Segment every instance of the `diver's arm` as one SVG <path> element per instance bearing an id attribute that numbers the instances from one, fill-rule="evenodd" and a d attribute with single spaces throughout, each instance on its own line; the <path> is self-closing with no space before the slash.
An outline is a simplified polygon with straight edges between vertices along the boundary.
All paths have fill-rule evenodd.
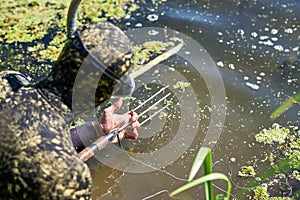
<path id="1" fill-rule="evenodd" d="M 78 152 L 82 151 L 85 147 L 90 145 L 91 143 L 102 135 L 104 135 L 104 134 L 98 123 L 95 121 L 91 122 L 87 122 L 86 124 L 81 125 L 71 129 L 70 132 L 72 140 L 73 145 L 75 148 L 77 152 Z"/>
<path id="2" fill-rule="evenodd" d="M 100 137 L 105 135 L 115 129 L 122 126 L 129 121 L 134 121 L 131 125 L 119 133 L 119 139 L 122 140 L 123 138 L 130 139 L 137 139 L 138 134 L 136 130 L 139 126 L 137 113 L 131 111 L 121 115 L 113 114 L 121 107 L 122 103 L 121 99 L 116 102 L 104 110 L 103 114 L 99 118 L 92 122 L 89 122 L 85 124 L 72 129 L 71 130 L 71 136 L 73 144 L 77 151 L 79 152 L 96 140 Z M 110 143 L 118 143 L 117 137 Z"/>

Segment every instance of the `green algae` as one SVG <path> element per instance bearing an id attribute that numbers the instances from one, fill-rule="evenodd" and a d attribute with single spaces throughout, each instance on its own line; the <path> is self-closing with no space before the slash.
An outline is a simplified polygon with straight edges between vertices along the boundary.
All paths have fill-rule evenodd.
<path id="1" fill-rule="evenodd" d="M 289 129 L 282 127 L 280 127 L 280 125 L 276 123 L 274 123 L 270 129 L 264 129 L 259 133 L 255 135 L 255 137 L 256 141 L 261 143 L 270 144 L 274 142 L 278 142 L 280 144 L 284 143 L 289 133 Z"/>
<path id="2" fill-rule="evenodd" d="M 271 168 L 259 175 L 268 186 L 270 180 L 274 179 L 280 179 L 281 176 L 285 179 L 293 180 L 299 183 L 300 179 L 300 132 L 298 128 L 294 126 L 291 126 L 287 128 L 275 123 L 269 129 L 265 129 L 259 133 L 255 135 L 257 142 L 265 144 L 273 147 L 273 158 L 271 164 Z M 291 200 L 294 198 L 286 197 L 270 197 L 266 200 Z M 259 193 L 260 188 L 253 191 Z M 270 182 L 271 186 L 273 184 Z M 258 197 L 254 199 L 259 199 Z"/>
<path id="3" fill-rule="evenodd" d="M 269 194 L 267 192 L 267 187 L 265 187 L 259 186 L 261 187 L 257 187 L 254 191 L 254 199 L 257 200 L 268 200 L 269 198 Z"/>
<path id="4" fill-rule="evenodd" d="M 179 89 L 183 91 L 185 91 L 185 89 L 189 87 L 191 84 L 192 83 L 181 81 L 179 81 L 173 85 L 173 89 Z"/>
<path id="5" fill-rule="evenodd" d="M 36 1 L 28 0 L 20 0 L 12 1 L 6 0 L 0 6 L 1 15 L 0 18 L 0 33 L 1 39 L 6 41 L 7 43 L 20 42 L 30 42 L 37 39 L 41 39 L 53 29 L 61 30 L 60 31 L 65 29 L 67 14 L 67 9 L 70 2 L 61 0 L 42 0 Z M 98 21 L 103 21 L 109 19 L 114 19 L 119 20 L 127 14 L 129 14 L 139 8 L 132 0 L 115 1 L 111 0 L 91 0 L 87 1 L 83 1 L 79 9 L 79 21 L 83 23 L 87 21 L 97 22 Z"/>
<path id="6" fill-rule="evenodd" d="M 66 19 L 66 12 L 67 6 L 66 1 L 58 0 L 41 0 L 37 1 L 27 0 L 29 1 L 22 0 L 18 0 L 12 1 L 8 0 L 1 3 L 0 8 L 1 15 L 0 18 L 0 36 L 4 41 L 8 43 L 19 42 L 30 42 L 37 39 L 42 39 L 48 32 L 50 28 L 62 28 L 65 23 Z"/>
<path id="7" fill-rule="evenodd" d="M 286 197 L 268 197 L 270 196 L 267 191 L 267 187 L 260 186 L 253 190 L 254 194 L 254 200 L 294 200 L 294 198 Z"/>
<path id="8" fill-rule="evenodd" d="M 242 166 L 240 171 L 238 171 L 238 176 L 245 177 L 253 177 L 257 174 L 256 173 L 254 169 L 253 166 Z"/>
<path id="9" fill-rule="evenodd" d="M 278 143 L 278 147 L 277 150 L 289 160 L 289 165 L 293 168 L 300 169 L 300 135 L 299 131 L 296 131 L 295 127 L 287 128 L 283 127 L 276 123 L 274 123 L 271 128 L 267 129 L 263 129 L 261 132 L 255 135 L 255 138 L 257 142 L 267 144 L 274 144 Z"/>
<path id="10" fill-rule="evenodd" d="M 55 0 L 41 0 L 37 1 L 31 0 L 6 0 L 0 3 L 0 34 L 1 50 L 0 69 L 24 70 L 30 72 L 29 75 L 38 75 L 49 70 L 50 66 L 58 57 L 63 47 L 66 40 L 66 20 L 68 7 L 71 1 Z M 118 20 L 140 8 L 133 0 L 120 0 L 116 1 L 108 0 L 89 0 L 83 1 L 79 8 L 78 25 L 79 29 L 84 24 L 92 22 L 111 20 Z"/>
<path id="11" fill-rule="evenodd" d="M 134 60 L 134 65 L 137 66 L 138 66 L 145 63 L 150 61 L 153 56 L 157 55 L 162 53 L 170 47 L 174 46 L 174 43 L 172 42 L 151 41 L 150 41 L 142 44 L 135 45 L 133 48 L 134 54 L 135 55 Z"/>
<path id="12" fill-rule="evenodd" d="M 71 1 L 55 0 L 42 0 L 38 1 L 32 0 L 6 0 L 1 3 L 0 8 L 1 13 L 0 20 L 0 36 L 1 48 L 0 69 L 25 70 L 31 76 L 42 74 L 48 71 L 53 63 L 58 57 L 63 47 L 66 40 L 66 21 L 68 8 Z M 133 12 L 139 9 L 138 3 L 143 5 L 144 1 L 140 2 L 132 0 L 88 0 L 82 2 L 79 8 L 77 24 L 79 28 L 88 23 L 103 21 L 111 21 L 118 22 L 126 16 L 126 19 Z M 141 46 L 141 55 L 137 55 L 137 62 L 141 57 L 148 59 L 153 53 L 162 50 L 164 45 L 156 42 L 154 46 L 151 42 L 145 46 Z M 152 1 L 152 5 L 157 6 L 166 1 Z"/>

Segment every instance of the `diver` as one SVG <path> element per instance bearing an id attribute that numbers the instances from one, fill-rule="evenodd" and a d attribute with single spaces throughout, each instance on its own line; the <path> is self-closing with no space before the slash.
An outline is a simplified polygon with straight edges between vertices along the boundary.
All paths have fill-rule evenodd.
<path id="1" fill-rule="evenodd" d="M 70 126 L 73 122 L 75 116 L 85 115 L 86 109 L 91 110 L 107 101 L 112 95 L 119 96 L 129 95 L 133 91 L 134 81 L 129 75 L 133 58 L 132 49 L 129 39 L 120 29 L 109 23 L 99 23 L 87 26 L 79 32 L 75 26 L 77 11 L 80 1 L 72 0 L 68 14 L 68 40 L 57 61 L 46 78 L 36 83 L 29 82 L 21 73 L 13 71 L 6 71 L 0 72 L 0 138 L 0 197 L 7 199 L 90 199 L 92 183 L 90 171 L 86 163 L 79 159 L 77 152 L 84 148 L 85 143 L 93 140 L 130 120 L 134 122 L 117 136 L 121 140 L 125 138 L 136 139 L 138 135 L 135 128 L 139 126 L 136 113 L 130 112 L 120 115 L 113 114 L 122 106 L 122 100 L 120 99 L 104 110 L 101 116 L 78 127 L 70 130 Z M 93 99 L 92 105 L 75 99 L 74 87 L 81 91 L 79 98 Z M 78 80 L 78 74 L 82 75 L 82 79 Z M 112 143 L 118 142 L 116 138 Z"/>

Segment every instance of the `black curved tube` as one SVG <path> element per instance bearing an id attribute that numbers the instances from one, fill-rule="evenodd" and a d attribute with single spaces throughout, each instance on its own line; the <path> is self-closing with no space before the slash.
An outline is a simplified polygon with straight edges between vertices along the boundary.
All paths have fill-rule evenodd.
<path id="1" fill-rule="evenodd" d="M 67 31 L 68 37 L 72 37 L 71 38 L 75 37 L 74 35 L 77 29 L 76 23 L 77 19 L 77 16 L 78 8 L 82 0 L 72 0 L 70 5 L 69 8 L 67 18 Z"/>

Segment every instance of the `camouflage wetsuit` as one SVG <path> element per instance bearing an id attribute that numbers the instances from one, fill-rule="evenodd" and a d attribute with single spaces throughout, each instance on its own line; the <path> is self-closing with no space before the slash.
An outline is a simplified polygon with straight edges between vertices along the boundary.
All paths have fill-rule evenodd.
<path id="1" fill-rule="evenodd" d="M 72 89 L 76 75 L 86 55 L 79 51 L 80 42 L 75 40 L 68 41 L 59 59 L 46 79 L 31 87 L 24 77 L 20 73 L 9 71 L 0 72 L 0 181 L 0 199 L 91 199 L 91 174 L 86 164 L 79 159 L 70 137 L 70 124 L 73 119 L 70 111 L 72 100 Z M 131 68 L 131 47 L 128 39 L 122 31 L 108 23 L 101 23 L 92 26 L 81 32 L 83 41 L 89 51 L 94 50 L 93 54 L 118 76 L 124 75 Z M 98 83 L 95 106 L 97 106 L 111 95 L 113 85 L 117 83 L 106 76 L 102 76 Z M 83 92 L 88 83 L 88 78 L 82 88 Z"/>

